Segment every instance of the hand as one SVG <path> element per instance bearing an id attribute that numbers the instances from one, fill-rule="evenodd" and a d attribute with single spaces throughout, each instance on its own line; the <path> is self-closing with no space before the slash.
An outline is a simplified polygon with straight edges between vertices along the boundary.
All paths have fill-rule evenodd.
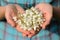
<path id="1" fill-rule="evenodd" d="M 42 3 L 37 5 L 36 4 L 36 8 L 40 10 L 44 13 L 43 16 L 44 14 L 45 21 L 42 25 L 42 27 L 41 25 L 42 29 L 45 29 L 48 24 L 49 24 L 52 17 L 53 9 L 51 5 L 46 3 Z"/>
<path id="2" fill-rule="evenodd" d="M 36 9 L 37 7 L 37 9 L 42 11 L 45 19 L 45 21 L 40 28 L 43 27 L 41 28 L 44 29 L 45 29 L 48 24 L 49 24 L 52 17 L 53 9 L 51 5 L 50 4 L 42 3 L 41 4 L 37 4 L 35 7 Z M 37 33 L 33 30 L 34 34 L 28 34 L 28 37 L 31 37 L 37 34 L 38 33 L 40 32 L 38 30 Z M 40 30 L 42 29 L 38 29 Z"/>
<path id="3" fill-rule="evenodd" d="M 16 24 L 12 18 L 14 16 L 16 16 L 18 10 L 20 13 L 23 13 L 24 11 L 20 6 L 16 5 L 10 5 L 12 4 L 6 6 L 6 11 L 5 16 L 7 21 L 10 25 L 14 27 L 20 32 L 27 33 L 28 34 L 30 32 L 25 31 L 18 27 L 21 27 L 17 25 Z"/>
<path id="4" fill-rule="evenodd" d="M 12 18 L 14 16 L 16 16 L 18 10 L 20 13 L 24 13 L 24 9 L 21 7 L 15 4 L 16 5 L 10 5 L 12 4 L 6 6 L 6 8 L 5 17 L 7 21 L 10 25 L 14 27 L 20 32 L 22 32 L 23 36 L 28 36 L 29 33 L 31 35 L 35 33 L 33 30 L 29 31 L 26 31 L 20 28 L 20 26 L 16 24 Z"/>
<path id="5" fill-rule="evenodd" d="M 22 13 L 25 11 L 20 7 L 18 5 L 12 5 L 12 4 L 10 4 L 6 6 L 6 12 L 5 12 L 5 17 L 8 23 L 12 25 L 11 26 L 15 27 L 16 25 L 12 18 L 13 16 L 16 16 L 18 10 Z M 17 7 L 16 6 L 17 6 Z M 16 9 L 17 8 L 17 9 Z"/>
<path id="6" fill-rule="evenodd" d="M 49 24 L 52 17 L 53 8 L 52 7 L 50 4 L 42 3 L 40 4 L 38 4 L 34 7 L 42 11 L 45 19 L 45 21 L 42 25 L 42 27 L 41 25 L 42 29 L 45 29 L 48 24 Z M 35 35 L 36 35 L 36 31 L 35 34 L 31 35 L 27 35 L 31 37 Z M 39 32 L 38 30 L 37 34 Z"/>
<path id="7" fill-rule="evenodd" d="M 41 25 L 42 29 L 45 29 L 48 24 L 49 24 L 52 17 L 52 12 L 53 10 L 51 5 L 50 4 L 43 3 L 39 4 L 38 4 L 34 7 L 40 10 L 44 13 L 43 16 L 44 14 L 45 21 L 42 25 L 42 27 Z M 28 37 L 31 37 L 37 34 L 38 33 L 40 32 L 38 30 L 37 33 L 33 30 L 34 34 L 28 34 Z"/>

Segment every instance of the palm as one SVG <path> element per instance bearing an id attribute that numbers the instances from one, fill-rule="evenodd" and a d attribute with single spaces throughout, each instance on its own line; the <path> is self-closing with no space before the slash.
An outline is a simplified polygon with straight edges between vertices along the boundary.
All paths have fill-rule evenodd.
<path id="1" fill-rule="evenodd" d="M 31 34 L 29 35 L 33 35 L 30 33 L 34 33 L 33 30 L 29 32 L 30 31 L 26 31 L 20 28 L 20 26 L 15 23 L 12 18 L 12 17 L 16 16 L 18 10 L 20 13 L 24 13 L 24 9 L 21 7 L 17 5 L 12 6 L 14 5 L 8 5 L 7 4 L 6 9 L 5 17 L 7 21 L 11 26 L 15 27 L 18 31 L 23 33 L 23 35 L 26 35 L 24 36 Z"/>
<path id="2" fill-rule="evenodd" d="M 52 17 L 52 10 L 53 10 L 51 5 L 43 3 L 39 4 L 38 4 L 34 7 L 36 8 L 42 11 L 43 11 L 43 16 L 44 14 L 45 21 L 42 25 L 42 27 L 41 25 L 42 29 L 45 29 L 48 24 L 49 24 Z M 30 35 L 31 34 L 27 35 L 31 37 L 34 36 L 36 34 L 37 33 Z M 36 32 L 39 33 L 39 32 L 40 31 Z"/>
<path id="3" fill-rule="evenodd" d="M 20 7 L 17 5 L 16 4 L 16 8 L 14 4 L 14 6 L 10 4 L 11 5 L 7 5 L 6 8 L 5 17 L 8 23 L 12 25 L 13 26 L 15 26 L 16 25 L 12 18 L 14 16 L 16 16 L 17 12 L 18 11 L 22 12 L 21 13 L 25 11 Z"/>
<path id="4" fill-rule="evenodd" d="M 35 7 L 44 12 L 44 14 L 43 14 L 45 19 L 46 19 L 44 23 L 42 24 L 42 28 L 45 29 L 48 24 L 49 24 L 52 17 L 52 6 L 48 4 L 42 3 L 43 4 L 39 4 Z"/>

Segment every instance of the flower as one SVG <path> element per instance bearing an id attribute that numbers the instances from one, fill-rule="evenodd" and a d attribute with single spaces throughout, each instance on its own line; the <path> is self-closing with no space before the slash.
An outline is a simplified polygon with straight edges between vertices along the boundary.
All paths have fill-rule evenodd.
<path id="1" fill-rule="evenodd" d="M 32 7 L 31 9 L 27 9 L 24 14 L 17 13 L 18 15 L 13 17 L 14 21 L 16 21 L 17 24 L 20 25 L 21 28 L 25 30 L 28 30 L 29 31 L 33 29 L 33 30 L 37 30 L 37 26 L 38 28 L 40 24 L 41 26 L 44 21 L 45 21 L 43 16 L 43 12 L 42 11 L 38 11 L 36 8 Z M 17 18 L 18 18 L 18 19 L 17 20 Z"/>

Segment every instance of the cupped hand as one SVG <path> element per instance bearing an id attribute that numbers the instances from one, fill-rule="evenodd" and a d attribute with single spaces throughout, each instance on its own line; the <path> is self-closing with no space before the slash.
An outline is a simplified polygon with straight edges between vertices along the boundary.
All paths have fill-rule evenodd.
<path id="1" fill-rule="evenodd" d="M 22 8 L 17 5 L 17 8 L 16 5 L 10 4 L 6 6 L 6 12 L 5 12 L 5 17 L 8 23 L 11 24 L 11 26 L 15 27 L 16 25 L 15 22 L 13 21 L 13 17 L 16 16 L 17 12 L 19 9 L 20 13 L 23 13 L 24 11 Z M 17 10 L 18 9 L 18 10 Z"/>
<path id="2" fill-rule="evenodd" d="M 46 3 L 40 3 L 40 4 L 38 4 L 34 7 L 43 12 L 44 18 L 45 18 L 45 22 L 41 26 L 40 28 L 42 27 L 42 29 L 45 29 L 47 25 L 49 24 L 52 17 L 53 9 L 51 5 Z M 32 35 L 27 35 L 31 37 L 33 36 L 36 35 L 36 31 L 35 34 L 32 34 Z M 39 33 L 39 31 L 37 33 Z M 41 30 L 41 29 L 40 29 Z M 34 31 L 33 31 L 34 32 Z"/>
<path id="3" fill-rule="evenodd" d="M 12 19 L 15 15 L 16 17 L 16 15 L 19 10 L 20 13 L 24 13 L 24 9 L 23 8 L 16 4 L 13 5 L 11 4 L 7 5 L 6 8 L 5 17 L 7 21 L 11 26 L 15 27 L 18 31 L 23 33 L 23 35 L 27 36 L 28 34 L 32 34 L 28 31 L 26 31 L 20 28 L 20 26 L 16 24 L 14 20 Z"/>
<path id="4" fill-rule="evenodd" d="M 53 8 L 50 4 L 44 3 L 42 3 L 37 5 L 34 7 L 42 11 L 45 19 L 45 21 L 42 25 L 42 27 L 41 25 L 42 29 L 45 29 L 48 24 L 49 24 L 52 17 L 53 9 Z"/>

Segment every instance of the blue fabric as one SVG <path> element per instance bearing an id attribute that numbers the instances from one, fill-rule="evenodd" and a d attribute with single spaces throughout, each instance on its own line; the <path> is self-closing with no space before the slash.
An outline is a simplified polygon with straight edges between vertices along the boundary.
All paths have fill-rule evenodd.
<path id="1" fill-rule="evenodd" d="M 1 7 L 2 6 L 9 4 L 17 3 L 18 4 L 25 4 L 26 3 L 33 4 L 34 1 L 36 1 L 36 4 L 44 2 L 49 3 L 53 0 L 0 0 Z"/>
<path id="2" fill-rule="evenodd" d="M 0 5 L 3 6 L 4 6 L 8 4 L 19 4 L 22 8 L 26 9 L 27 8 L 31 8 L 29 7 L 34 6 L 34 1 L 36 5 L 37 4 L 38 4 L 43 2 L 48 3 L 52 2 L 52 0 L 0 0 Z M 27 5 L 26 6 L 26 4 L 27 4 Z"/>
<path id="3" fill-rule="evenodd" d="M 45 29 L 47 30 L 42 30 L 36 35 L 31 38 L 25 37 L 23 37 L 21 32 L 19 32 L 14 28 L 12 26 L 5 22 L 0 22 L 0 39 L 3 40 L 60 40 L 60 35 L 56 32 L 58 32 L 56 27 L 60 27 L 58 26 L 56 26 L 58 25 L 54 22 L 51 23 L 50 28 Z M 2 25 L 3 24 L 5 25 Z M 4 28 L 4 29 L 3 30 L 3 28 Z M 53 29 L 54 28 L 56 29 Z M 55 32 L 55 30 L 56 30 L 56 31 Z"/>

